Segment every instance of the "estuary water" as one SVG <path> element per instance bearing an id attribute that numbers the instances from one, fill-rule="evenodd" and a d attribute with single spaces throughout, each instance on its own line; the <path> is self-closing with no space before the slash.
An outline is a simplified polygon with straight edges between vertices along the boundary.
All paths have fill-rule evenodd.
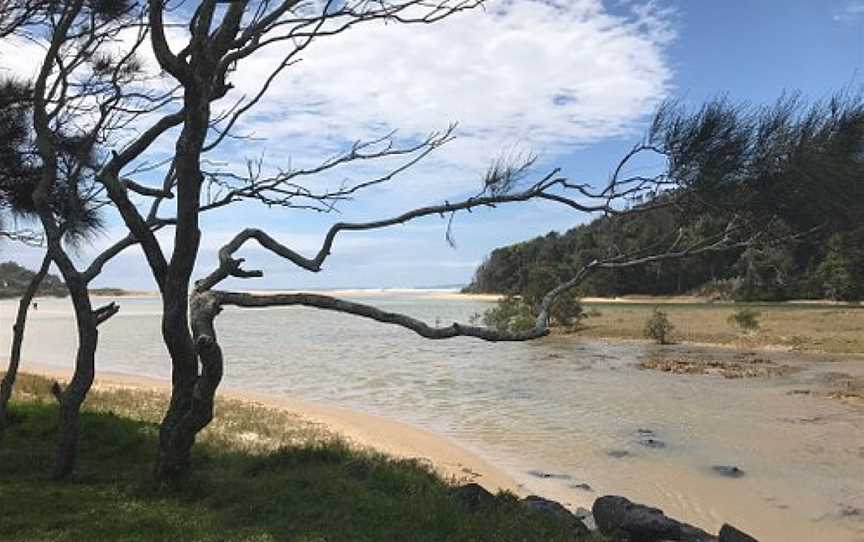
<path id="1" fill-rule="evenodd" d="M 294 307 L 249 310 L 227 309 L 216 322 L 226 361 L 224 386 L 351 408 L 407 422 L 443 434 L 509 472 L 527 491 L 560 500 L 572 507 L 589 506 L 597 496 L 612 493 L 661 508 L 668 514 L 715 532 L 726 521 L 766 541 L 864 541 L 864 410 L 797 389 L 820 389 L 837 373 L 864 375 L 864 359 L 772 353 L 758 354 L 802 369 L 789 375 L 768 378 L 728 379 L 703 375 L 672 375 L 637 368 L 641 358 L 658 354 L 656 347 L 632 343 L 613 344 L 568 338 L 549 338 L 530 343 L 490 344 L 474 339 L 427 341 L 404 329 L 340 314 Z M 169 367 L 161 341 L 158 298 L 120 298 L 121 311 L 101 328 L 98 369 L 168 379 Z M 75 344 L 74 324 L 68 300 L 41 299 L 28 325 L 23 359 L 61 367 L 71 367 Z M 488 308 L 488 302 L 419 291 L 353 293 L 350 298 L 445 325 Z M 16 303 L 5 300 L 0 303 L 0 328 L 10 330 Z M 723 477 L 712 466 L 738 466 L 744 476 Z M 0 339 L 0 355 L 8 353 L 9 332 Z M 733 355 L 719 349 L 711 355 Z"/>

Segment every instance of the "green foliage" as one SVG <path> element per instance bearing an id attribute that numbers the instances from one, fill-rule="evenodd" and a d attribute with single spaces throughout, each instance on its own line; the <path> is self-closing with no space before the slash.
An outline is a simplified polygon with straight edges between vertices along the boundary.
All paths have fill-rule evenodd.
<path id="1" fill-rule="evenodd" d="M 506 295 L 499 300 L 494 307 L 487 310 L 481 315 L 476 316 L 474 320 L 480 320 L 486 326 L 502 331 L 516 332 L 529 330 L 534 327 L 538 316 L 536 308 L 539 304 L 539 299 L 534 303 L 532 298 L 510 295 Z M 551 307 L 549 312 L 550 326 L 555 327 L 565 332 L 574 332 L 586 315 L 578 298 L 574 295 L 565 293 L 561 295 Z"/>
<path id="2" fill-rule="evenodd" d="M 658 307 L 655 307 L 647 320 L 646 320 L 643 332 L 645 337 L 653 340 L 659 344 L 668 344 L 670 335 L 674 329 L 674 325 L 670 321 L 667 314 Z"/>
<path id="3" fill-rule="evenodd" d="M 864 184 L 864 96 L 840 94 L 831 99 L 808 106 L 797 96 L 784 96 L 772 107 L 756 108 L 715 101 L 692 113 L 671 104 L 663 108 L 655 120 L 649 138 L 669 157 L 668 181 L 677 188 L 664 194 L 646 193 L 637 195 L 631 204 L 644 206 L 665 197 L 678 197 L 676 204 L 634 214 L 603 217 L 560 234 L 555 232 L 531 240 L 494 250 L 478 269 L 467 291 L 478 293 L 507 293 L 527 296 L 536 282 L 565 281 L 589 262 L 618 255 L 649 252 L 681 233 L 682 243 L 696 243 L 722 235 L 733 214 L 767 239 L 763 246 L 709 253 L 687 259 L 659 261 L 636 267 L 596 271 L 579 286 L 578 295 L 611 297 L 630 294 L 671 295 L 699 292 L 708 296 L 741 300 L 780 300 L 831 297 L 850 301 L 864 297 Z M 770 243 L 770 238 L 805 232 L 809 235 L 794 243 Z"/>
<path id="4" fill-rule="evenodd" d="M 816 273 L 824 295 L 831 299 L 842 301 L 858 301 L 864 298 L 864 226 L 851 231 L 835 234 L 829 239 L 827 248 L 828 254 L 818 267 Z"/>
<path id="5" fill-rule="evenodd" d="M 206 442 L 196 448 L 194 477 L 177 488 L 156 487 L 150 480 L 152 456 L 158 431 L 156 424 L 110 413 L 87 411 L 83 414 L 80 466 L 73 483 L 56 483 L 43 476 L 51 463 L 56 423 L 56 406 L 42 395 L 43 402 L 12 404 L 15 421 L 0 448 L 0 507 L 3 511 L 0 539 L 11 542 L 38 540 L 70 541 L 87 540 L 113 541 L 193 540 L 200 541 L 380 541 L 384 540 L 449 541 L 572 541 L 564 526 L 526 510 L 511 494 L 501 493 L 493 504 L 473 511 L 450 496 L 450 486 L 418 461 L 394 459 L 377 453 L 358 450 L 333 437 L 255 452 Z M 116 403 L 121 411 L 129 401 Z M 44 382 L 45 395 L 51 381 Z"/>
<path id="6" fill-rule="evenodd" d="M 743 307 L 734 312 L 727 320 L 729 324 L 735 326 L 744 331 L 756 331 L 760 326 L 760 321 L 761 313 L 751 308 Z"/>
<path id="7" fill-rule="evenodd" d="M 530 305 L 520 297 L 508 295 L 503 297 L 497 302 L 495 306 L 485 311 L 481 318 L 484 325 L 501 331 L 507 331 L 516 332 L 528 330 L 534 327 L 536 317 Z"/>

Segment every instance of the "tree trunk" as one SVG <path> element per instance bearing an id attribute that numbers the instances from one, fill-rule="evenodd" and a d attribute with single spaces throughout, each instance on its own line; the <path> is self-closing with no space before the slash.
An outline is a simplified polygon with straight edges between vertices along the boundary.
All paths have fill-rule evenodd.
<path id="1" fill-rule="evenodd" d="M 175 147 L 175 157 L 177 180 L 177 222 L 174 239 L 174 250 L 170 261 L 163 291 L 163 317 L 162 326 L 163 338 L 171 356 L 172 366 L 172 393 L 171 402 L 161 425 L 158 451 L 154 474 L 158 481 L 176 481 L 188 473 L 194 436 L 200 429 L 190 433 L 189 417 L 195 415 L 199 382 L 205 375 L 199 375 L 199 361 L 189 324 L 189 287 L 200 244 L 199 218 L 201 187 L 203 180 L 200 159 L 210 120 L 209 89 L 206 84 L 199 88 L 187 89 L 184 95 L 185 118 L 184 125 Z"/>
<path id="2" fill-rule="evenodd" d="M 215 392 L 222 378 L 223 366 L 222 355 L 216 339 L 213 320 L 220 310 L 218 300 L 212 294 L 194 294 L 192 302 L 192 328 L 195 338 L 193 355 L 195 373 L 193 378 L 189 379 L 188 366 L 175 364 L 175 380 L 171 405 L 160 430 L 159 450 L 154 474 L 158 481 L 177 483 L 188 474 L 191 458 L 191 451 L 198 433 L 208 425 L 213 417 Z M 197 359 L 201 361 L 202 371 L 198 374 Z"/>
<path id="3" fill-rule="evenodd" d="M 40 268 L 31 280 L 20 300 L 13 329 L 13 336 L 9 362 L 7 370 L 0 384 L 0 443 L 7 425 L 8 406 L 20 364 L 21 353 L 27 316 L 30 305 L 50 267 L 51 257 L 46 253 Z"/>
<path id="4" fill-rule="evenodd" d="M 92 385 L 95 374 L 95 354 L 98 341 L 97 320 L 92 310 L 86 284 L 79 280 L 79 277 L 72 277 L 72 280 L 67 279 L 67 286 L 70 292 L 75 310 L 78 332 L 78 348 L 73 378 L 65 390 L 61 390 L 60 385 L 55 383 L 53 390 L 59 404 L 58 437 L 53 474 L 54 479 L 61 479 L 70 475 L 76 466 L 80 429 L 80 409 Z"/>

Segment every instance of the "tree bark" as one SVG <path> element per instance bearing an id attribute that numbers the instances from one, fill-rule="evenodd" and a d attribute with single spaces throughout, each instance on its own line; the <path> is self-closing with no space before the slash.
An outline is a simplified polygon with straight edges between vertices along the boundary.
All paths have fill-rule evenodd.
<path id="1" fill-rule="evenodd" d="M 54 479 L 61 479 L 70 475 L 76 466 L 80 431 L 80 409 L 92 385 L 95 374 L 95 354 L 98 341 L 97 319 L 92 309 L 86 284 L 76 277 L 72 280 L 66 279 L 75 310 L 78 332 L 78 348 L 73 378 L 64 391 L 55 383 L 54 392 L 59 404 L 58 436 L 53 475 Z"/>
<path id="2" fill-rule="evenodd" d="M 199 374 L 199 357 L 189 324 L 189 287 L 200 243 L 199 217 L 202 176 L 200 158 L 210 119 L 209 94 L 206 84 L 193 89 L 188 88 L 184 97 L 184 126 L 176 145 L 177 199 L 177 225 L 175 229 L 174 250 L 170 261 L 163 291 L 163 316 L 162 325 L 163 339 L 169 351 L 172 363 L 172 395 L 170 404 L 160 428 L 159 442 L 154 475 L 158 481 L 176 482 L 188 472 L 195 435 L 200 429 L 190 431 L 194 425 L 187 421 L 196 408 Z"/>
<path id="3" fill-rule="evenodd" d="M 213 321 L 221 309 L 217 299 L 211 294 L 193 294 L 191 308 L 194 339 L 194 376 L 189 371 L 189 366 L 175 364 L 174 369 L 175 380 L 173 388 L 171 405 L 160 430 L 159 450 L 154 474 L 159 481 L 174 483 L 181 481 L 189 471 L 192 450 L 197 434 L 207 426 L 213 418 L 214 398 L 223 373 L 223 363 L 222 354 L 217 342 Z M 197 359 L 201 361 L 201 371 L 198 375 Z"/>
<path id="4" fill-rule="evenodd" d="M 46 253 L 40 268 L 31 280 L 20 300 L 13 329 L 13 336 L 9 362 L 6 373 L 0 383 L 0 441 L 1 443 L 7 425 L 8 405 L 17 376 L 19 368 L 27 316 L 31 303 L 50 267 L 51 257 Z"/>

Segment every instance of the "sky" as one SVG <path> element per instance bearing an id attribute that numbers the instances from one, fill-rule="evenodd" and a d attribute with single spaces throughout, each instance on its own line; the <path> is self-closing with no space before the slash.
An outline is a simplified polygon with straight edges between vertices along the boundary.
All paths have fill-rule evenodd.
<path id="1" fill-rule="evenodd" d="M 455 139 L 389 183 L 366 191 L 327 214 L 246 203 L 207 213 L 202 219 L 202 246 L 196 276 L 205 275 L 216 264 L 216 251 L 243 227 L 259 227 L 300 252 L 313 257 L 331 223 L 386 218 L 419 206 L 462 199 L 477 192 L 484 171 L 495 158 L 531 153 L 539 157 L 527 179 L 539 178 L 555 167 L 572 180 L 601 184 L 623 155 L 643 137 L 652 114 L 664 99 L 673 98 L 693 107 L 718 96 L 756 105 L 771 103 L 785 92 L 800 91 L 807 99 L 822 99 L 841 89 L 860 89 L 864 51 L 864 0 L 731 0 L 727 1 L 557 0 L 489 0 L 487 9 L 463 13 L 440 23 L 420 26 L 370 25 L 312 43 L 299 63 L 283 72 L 263 101 L 238 125 L 237 132 L 255 138 L 229 142 L 207 158 L 218 167 L 242 172 L 248 159 L 261 160 L 266 171 L 313 166 L 349 147 L 353 141 L 377 137 L 396 129 L 396 140 L 406 145 L 458 121 Z M 265 271 L 262 279 L 229 282 L 226 286 L 251 289 L 422 287 L 466 284 L 477 266 L 492 249 L 557 230 L 564 231 L 594 218 L 550 203 L 524 203 L 458 215 L 454 222 L 455 248 L 445 241 L 446 221 L 434 216 L 390 229 L 340 235 L 321 273 L 308 273 L 251 245 L 240 253 L 251 267 Z M 93 285 L 155 290 L 140 250 L 133 247 L 112 261 Z M 280 57 L 275 48 L 241 65 L 231 78 L 235 95 L 253 92 Z M 332 187 L 346 180 L 361 181 L 394 166 L 395 162 L 346 168 L 307 182 L 313 187 Z M 109 213 L 107 229 L 75 255 L 82 266 L 124 232 L 117 217 Z M 33 70 L 35 51 L 0 49 L 0 67 L 25 76 Z M 8 243 L 0 245 L 0 260 L 14 259 L 31 268 L 39 267 L 40 251 Z M 156 143 L 150 161 L 165 155 L 173 143 L 169 136 Z M 159 235 L 170 252 L 170 230 Z"/>

